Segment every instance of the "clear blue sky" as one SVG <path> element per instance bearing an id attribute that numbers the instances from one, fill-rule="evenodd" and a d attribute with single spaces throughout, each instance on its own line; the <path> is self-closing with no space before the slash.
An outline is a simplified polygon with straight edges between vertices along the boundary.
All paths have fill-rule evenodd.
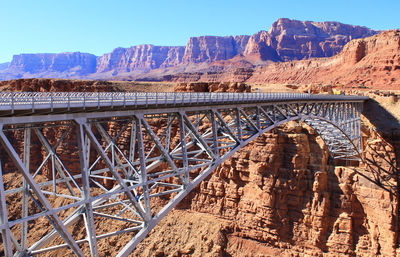
<path id="1" fill-rule="evenodd" d="M 169 45 L 185 45 L 190 36 L 211 35 L 230 35 L 253 34 L 260 30 L 268 30 L 272 23 L 280 17 L 303 20 L 320 21 L 337 21 L 349 24 L 366 26 L 378 30 L 400 28 L 400 0 L 388 0 L 384 1 L 368 0 L 343 0 L 329 1 L 289 0 L 282 1 L 258 0 L 253 1 L 221 0 L 202 0 L 198 1 L 184 0 L 162 0 L 158 1 L 114 0 L 3 0 L 0 5 L 0 63 L 11 61 L 13 54 L 48 52 L 52 53 L 72 51 L 88 52 L 98 55 L 106 53 L 117 47 L 127 47 L 140 44 Z"/>

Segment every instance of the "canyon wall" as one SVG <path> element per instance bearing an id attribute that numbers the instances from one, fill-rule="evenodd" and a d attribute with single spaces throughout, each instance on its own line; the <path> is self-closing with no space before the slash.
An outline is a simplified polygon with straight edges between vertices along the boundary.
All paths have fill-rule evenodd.
<path id="1" fill-rule="evenodd" d="M 25 54 L 15 55 L 10 65 L 0 70 L 0 80 L 35 77 L 80 78 L 106 79 L 115 78 L 129 79 L 144 73 L 155 70 L 159 73 L 169 72 L 171 74 L 179 73 L 180 71 L 211 70 L 214 62 L 234 59 L 235 57 L 244 59 L 245 67 L 257 65 L 265 65 L 271 61 L 276 62 L 332 56 L 340 52 L 344 45 L 352 39 L 371 36 L 379 32 L 364 27 L 348 25 L 337 22 L 319 22 L 301 21 L 286 19 L 280 19 L 273 23 L 268 32 L 263 30 L 253 35 L 229 36 L 202 36 L 190 38 L 186 46 L 156 46 L 147 44 L 126 48 L 118 47 L 111 52 L 99 57 L 86 53 L 34 54 Z M 243 64 L 239 65 L 243 68 Z"/>
<path id="2" fill-rule="evenodd" d="M 306 60 L 283 63 L 275 63 L 265 67 L 261 67 L 255 71 L 246 82 L 269 83 L 283 83 L 302 84 L 317 83 L 337 85 L 341 84 L 348 87 L 355 86 L 388 89 L 398 89 L 400 85 L 400 80 L 398 79 L 400 75 L 400 30 L 391 30 L 368 38 L 353 40 L 346 45 L 341 53 L 333 57 L 321 59 Z"/>
<path id="3" fill-rule="evenodd" d="M 181 63 L 185 47 L 175 47 L 147 45 L 141 45 L 128 48 L 116 48 L 110 53 L 102 56 L 98 58 L 97 67 L 96 72 L 100 73 L 104 72 L 113 71 L 117 73 L 120 72 L 129 72 L 137 70 L 144 70 L 142 71 L 164 67 L 168 67 L 177 65 Z"/>
<path id="4" fill-rule="evenodd" d="M 307 125 L 293 122 L 265 134 L 244 148 L 223 164 L 182 202 L 135 250 L 134 255 L 151 256 L 156 253 L 160 256 L 343 256 L 398 256 L 399 250 L 398 217 L 398 177 L 392 175 L 390 179 L 395 185 L 390 192 L 388 180 L 381 184 L 374 178 L 369 167 L 335 166 L 330 163 L 327 150 L 320 137 Z M 372 128 L 363 127 L 367 158 L 377 160 L 379 164 L 368 163 L 380 170 L 382 177 L 396 171 L 390 166 L 395 164 L 398 173 L 400 157 L 394 153 L 400 144 L 386 141 Z M 170 242 L 177 242 L 178 247 L 172 247 Z M 391 158 L 392 164 L 386 162 L 385 158 Z"/>
<path id="5" fill-rule="evenodd" d="M 225 60 L 230 59 L 239 54 L 243 54 L 248 41 L 250 36 L 229 36 L 225 37 L 209 36 L 194 37 L 190 38 L 186 46 L 185 51 L 182 62 L 183 64 L 206 62 L 211 62 L 221 60 Z"/>

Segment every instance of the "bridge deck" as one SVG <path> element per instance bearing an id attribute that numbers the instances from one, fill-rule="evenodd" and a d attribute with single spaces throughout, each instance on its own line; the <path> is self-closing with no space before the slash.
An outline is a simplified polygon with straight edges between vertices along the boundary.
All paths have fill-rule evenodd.
<path id="1" fill-rule="evenodd" d="M 363 96 L 327 95 L 317 95 L 301 93 L 129 93 L 117 93 L 101 92 L 79 93 L 75 92 L 71 93 L 65 92 L 4 92 L 0 94 L 0 116 L 29 115 L 35 115 L 47 113 L 67 113 L 72 111 L 77 112 L 102 111 L 117 109 L 140 109 L 152 107 L 163 108 L 192 106 L 199 105 L 242 104 L 259 102 L 262 103 L 274 102 L 319 101 L 364 101 L 370 98 Z"/>

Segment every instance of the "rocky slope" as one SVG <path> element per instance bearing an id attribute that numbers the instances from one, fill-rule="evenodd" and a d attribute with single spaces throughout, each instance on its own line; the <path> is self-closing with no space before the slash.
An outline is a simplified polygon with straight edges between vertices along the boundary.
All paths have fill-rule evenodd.
<path id="1" fill-rule="evenodd" d="M 331 58 L 292 62 L 288 63 L 273 64 L 267 67 L 263 67 L 256 70 L 248 80 L 250 82 L 275 83 L 292 83 L 297 84 L 318 83 L 338 85 L 375 87 L 393 89 L 400 88 L 400 80 L 398 79 L 400 75 L 400 30 L 394 30 L 385 32 L 368 38 L 355 40 L 348 43 L 340 54 Z"/>
<path id="2" fill-rule="evenodd" d="M 0 70 L 0 80 L 19 78 L 38 77 L 78 78 L 108 79 L 113 78 L 136 79 L 141 74 L 154 70 L 158 73 L 173 73 L 204 70 L 214 71 L 215 67 L 214 62 L 239 59 L 234 66 L 244 68 L 267 64 L 271 61 L 275 62 L 332 56 L 338 53 L 348 41 L 355 38 L 368 37 L 378 32 L 364 27 L 348 25 L 336 22 L 319 22 L 301 21 L 286 19 L 278 19 L 272 26 L 268 32 L 263 30 L 253 35 L 231 36 L 222 37 L 218 36 L 203 36 L 190 38 L 186 46 L 165 46 L 141 45 L 128 48 L 116 48 L 112 52 L 99 57 L 85 53 L 35 54 L 27 54 L 15 55 L 8 68 Z M 230 66 L 229 62 L 224 64 L 219 62 L 218 69 L 226 70 Z"/>

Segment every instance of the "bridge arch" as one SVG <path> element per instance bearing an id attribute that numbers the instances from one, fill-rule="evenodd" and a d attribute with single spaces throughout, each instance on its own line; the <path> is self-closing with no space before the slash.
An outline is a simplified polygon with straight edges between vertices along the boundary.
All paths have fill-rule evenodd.
<path id="1" fill-rule="evenodd" d="M 100 256 L 97 241 L 120 235 L 130 236 L 129 242 L 122 248 L 117 256 L 128 256 L 136 246 L 182 199 L 228 158 L 262 134 L 290 121 L 304 121 L 320 134 L 334 158 L 357 160 L 362 157 L 361 138 L 361 116 L 363 97 L 335 96 L 314 96 L 303 94 L 163 94 L 123 95 L 119 94 L 40 95 L 37 102 L 33 101 L 38 95 L 23 93 L 20 106 L 15 95 L 11 95 L 8 109 L 0 106 L 3 116 L 0 120 L 0 143 L 12 161 L 14 170 L 8 170 L 11 165 L 4 165 L 8 160 L 3 157 L 1 168 L 1 181 L 11 174 L 22 182 L 14 187 L 0 182 L 0 227 L 5 256 L 37 254 L 68 248 L 77 256 Z M 30 233 L 41 224 L 43 217 L 54 229 L 29 245 Z M 11 217 L 7 203 L 11 197 L 20 199 L 22 213 L 17 217 Z M 40 145 L 43 155 L 40 162 L 32 163 L 34 143 Z M 85 235 L 79 238 L 70 233 L 71 229 L 77 229 Z M 21 230 L 21 238 L 16 238 L 16 229 Z M 110 225 L 110 227 L 98 227 L 99 222 Z"/>

